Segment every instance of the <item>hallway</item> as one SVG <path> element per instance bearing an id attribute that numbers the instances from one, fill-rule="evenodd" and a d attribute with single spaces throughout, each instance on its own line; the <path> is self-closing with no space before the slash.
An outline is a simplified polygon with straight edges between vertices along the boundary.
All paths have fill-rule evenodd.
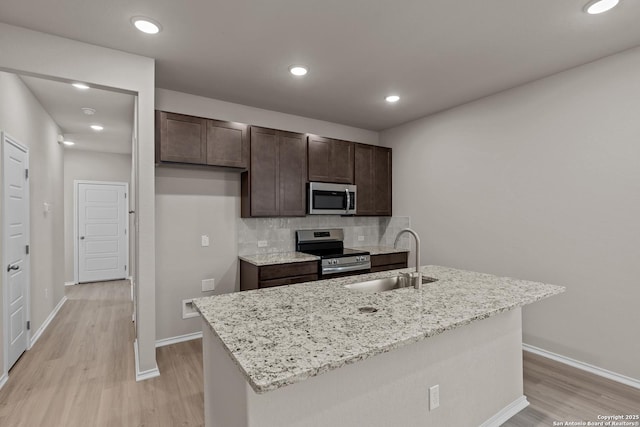
<path id="1" fill-rule="evenodd" d="M 203 426 L 203 394 L 202 377 L 195 374 L 201 372 L 201 348 L 200 340 L 159 348 L 157 356 L 161 377 L 136 383 L 133 350 L 134 331 L 131 319 L 132 305 L 128 280 L 71 286 L 66 288 L 67 301 L 38 342 L 21 357 L 9 373 L 9 380 L 0 392 L 0 426 L 24 427 L 127 426 Z"/>

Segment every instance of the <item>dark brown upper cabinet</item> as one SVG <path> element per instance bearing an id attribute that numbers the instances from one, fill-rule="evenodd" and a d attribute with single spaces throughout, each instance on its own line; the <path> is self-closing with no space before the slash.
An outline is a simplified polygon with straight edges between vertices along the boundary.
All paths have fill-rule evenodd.
<path id="1" fill-rule="evenodd" d="M 156 161 L 240 168 L 247 168 L 249 147 L 248 134 L 248 126 L 243 124 L 208 119 L 172 113 L 156 111 Z"/>
<path id="2" fill-rule="evenodd" d="M 207 157 L 206 134 L 207 131 L 205 119 L 178 114 L 156 111 L 156 153 L 157 161 L 195 164 L 206 164 Z"/>
<path id="3" fill-rule="evenodd" d="M 354 180 L 354 143 L 352 142 L 338 140 L 312 135 L 308 135 L 307 139 L 308 159 L 308 180 L 313 181 L 337 183 L 353 184 Z"/>
<path id="4" fill-rule="evenodd" d="M 206 142 L 207 164 L 211 165 L 227 167 L 248 168 L 249 141 L 248 140 L 248 126 L 244 124 L 214 120 L 207 120 L 207 131 Z"/>
<path id="5" fill-rule="evenodd" d="M 250 160 L 249 171 L 242 173 L 241 216 L 247 217 L 305 216 L 306 211 L 305 207 L 306 197 L 307 164 L 306 157 L 306 142 L 303 134 L 294 133 L 271 129 L 261 128 L 252 126 L 250 132 Z"/>
<path id="6" fill-rule="evenodd" d="M 362 216 L 392 216 L 392 161 L 390 148 L 361 144 L 355 144 L 355 154 L 354 169 L 355 183 L 357 186 L 357 215 Z"/>

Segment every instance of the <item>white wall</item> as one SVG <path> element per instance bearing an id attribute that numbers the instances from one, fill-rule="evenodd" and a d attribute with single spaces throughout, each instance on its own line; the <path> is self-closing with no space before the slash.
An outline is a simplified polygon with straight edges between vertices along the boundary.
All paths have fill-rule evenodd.
<path id="1" fill-rule="evenodd" d="M 216 282 L 215 294 L 239 290 L 238 251 L 237 223 L 240 219 L 240 172 L 198 168 L 158 166 L 156 170 L 156 221 L 157 261 L 156 266 L 157 294 L 156 298 L 157 326 L 157 338 L 162 339 L 200 331 L 198 318 L 182 320 L 181 303 L 183 299 L 205 296 L 201 291 L 201 279 L 214 278 Z M 156 94 L 156 109 L 197 116 L 239 122 L 297 132 L 309 132 L 329 137 L 374 144 L 378 143 L 378 133 L 332 123 L 235 104 L 162 89 L 157 89 Z M 212 245 L 206 248 L 200 247 L 200 237 L 203 233 L 209 235 Z"/>
<path id="2" fill-rule="evenodd" d="M 106 153 L 66 148 L 64 155 L 64 215 L 65 261 L 65 282 L 74 282 L 74 243 L 73 239 L 74 217 L 74 180 L 125 182 L 130 184 L 131 172 L 131 155 L 125 154 Z M 132 251 L 129 253 L 131 259 Z M 131 266 L 131 261 L 127 264 Z"/>
<path id="3" fill-rule="evenodd" d="M 137 95 L 137 108 L 138 127 L 137 144 L 134 148 L 135 155 L 136 193 L 136 249 L 138 256 L 135 280 L 136 286 L 136 329 L 138 345 L 137 372 L 151 375 L 156 372 L 155 347 L 155 245 L 154 136 L 155 63 L 153 59 L 143 57 L 0 23 L 0 69 L 19 71 L 66 81 L 83 81 L 99 87 L 121 89 Z M 61 231 L 64 224 L 60 223 Z"/>
<path id="4" fill-rule="evenodd" d="M 32 336 L 44 322 L 64 295 L 64 282 L 63 273 L 64 257 L 63 226 L 63 149 L 57 142 L 57 136 L 60 132 L 56 124 L 17 75 L 0 71 L 0 128 L 29 149 L 30 175 L 29 183 L 31 212 L 30 213 L 30 310 L 31 330 Z M 3 339 L 0 339 L 0 378 L 4 365 Z M 0 336 L 3 332 L 2 304 L 0 302 Z M 51 210 L 45 214 L 43 207 L 45 202 L 51 205 Z M 0 283 L 0 300 L 4 283 Z M 3 231 L 0 227 L 0 240 Z M 0 173 L 0 186 L 2 178 Z"/>
<path id="5" fill-rule="evenodd" d="M 565 285 L 568 292 L 524 309 L 524 342 L 640 380 L 640 340 L 638 335 L 640 290 L 640 118 L 640 47 L 435 115 L 381 133 L 381 143 L 394 149 L 394 213 L 410 216 L 423 241 L 422 263 L 437 264 Z"/>

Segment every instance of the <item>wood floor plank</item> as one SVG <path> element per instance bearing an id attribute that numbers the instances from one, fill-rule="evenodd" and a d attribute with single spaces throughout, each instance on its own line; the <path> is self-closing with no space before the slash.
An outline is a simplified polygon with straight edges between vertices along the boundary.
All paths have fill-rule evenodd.
<path id="1" fill-rule="evenodd" d="M 598 422 L 598 415 L 640 414 L 640 390 L 549 359 L 529 352 L 523 353 L 524 378 L 524 392 L 531 404 L 503 425 L 507 427 L 533 427 L 552 426 L 553 422 L 588 421 Z"/>
<path id="2" fill-rule="evenodd" d="M 131 316 L 130 286 L 126 280 L 67 287 L 67 301 L 47 330 L 33 348 L 22 356 L 11 371 L 9 380 L 0 393 L 0 426 L 23 427 L 94 427 L 199 427 L 204 425 L 203 381 L 201 340 L 195 340 L 157 349 L 157 359 L 161 376 L 139 383 L 135 381 L 133 345 L 134 332 Z M 505 427 L 549 427 L 556 421 L 596 421 L 597 415 L 640 414 L 640 390 L 620 384 L 530 353 L 525 352 L 523 357 L 525 394 L 531 405 L 505 423 Z"/>
<path id="3" fill-rule="evenodd" d="M 179 344 L 158 350 L 158 362 L 162 376 L 139 383 L 135 381 L 133 345 L 134 331 L 131 320 L 132 306 L 128 280 L 71 286 L 66 289 L 68 300 L 35 346 L 23 355 L 9 373 L 9 380 L 0 392 L 0 426 L 24 427 L 77 427 L 96 426 L 114 427 L 145 426 L 204 426 L 201 343 L 197 341 Z"/>

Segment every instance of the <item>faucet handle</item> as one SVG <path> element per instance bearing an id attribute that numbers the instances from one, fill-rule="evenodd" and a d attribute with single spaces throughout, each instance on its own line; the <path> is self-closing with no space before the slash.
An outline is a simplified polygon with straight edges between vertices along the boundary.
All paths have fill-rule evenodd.
<path id="1" fill-rule="evenodd" d="M 399 288 L 403 288 L 413 286 L 412 281 L 412 277 L 411 273 L 407 272 L 405 272 L 399 274 Z"/>
<path id="2" fill-rule="evenodd" d="M 422 289 L 423 285 L 422 280 L 422 272 L 418 270 L 415 274 L 416 275 L 412 275 L 413 287 L 417 290 L 418 290 Z"/>

